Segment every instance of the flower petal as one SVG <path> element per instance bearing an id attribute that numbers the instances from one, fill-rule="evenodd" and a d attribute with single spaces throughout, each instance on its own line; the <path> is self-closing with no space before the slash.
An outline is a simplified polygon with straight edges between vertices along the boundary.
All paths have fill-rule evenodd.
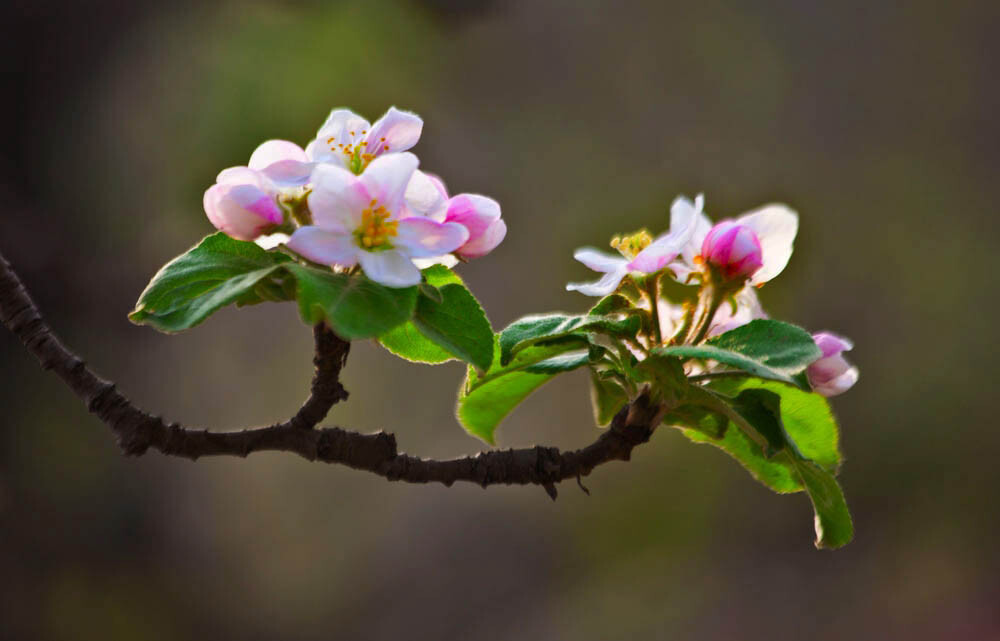
<path id="1" fill-rule="evenodd" d="M 798 225 L 798 216 L 796 212 L 782 204 L 770 204 L 739 217 L 736 222 L 753 229 L 761 245 L 763 266 L 752 275 L 750 283 L 756 285 L 769 281 L 779 274 L 786 266 L 791 256 Z"/>
<path id="2" fill-rule="evenodd" d="M 251 169 L 261 171 L 275 163 L 289 160 L 301 162 L 308 162 L 309 160 L 302 148 L 293 142 L 282 140 L 268 140 L 257 147 L 251 156 L 247 166 Z"/>
<path id="3" fill-rule="evenodd" d="M 416 169 L 404 193 L 409 216 L 414 214 L 431 218 L 440 222 L 444 222 L 448 206 L 448 196 L 444 186 L 440 179 L 434 176 Z"/>
<path id="4" fill-rule="evenodd" d="M 625 268 L 628 262 L 624 257 L 612 255 L 589 247 L 578 248 L 574 253 L 574 258 L 592 270 L 600 272 L 613 272 Z"/>
<path id="5" fill-rule="evenodd" d="M 316 224 L 329 230 L 342 232 L 351 231 L 361 224 L 361 213 L 369 204 L 371 196 L 359 179 L 346 169 L 332 164 L 322 164 L 315 167 L 311 177 L 313 188 L 308 197 L 308 204 Z"/>
<path id="6" fill-rule="evenodd" d="M 853 344 L 850 340 L 828 332 L 821 332 L 813 335 L 814 340 L 821 351 L 824 358 L 832 356 L 853 349 Z"/>
<path id="7" fill-rule="evenodd" d="M 703 205 L 703 197 L 699 195 L 694 205 L 684 197 L 677 197 L 671 207 L 671 223 L 669 232 L 656 239 L 647 247 L 638 253 L 629 264 L 630 269 L 648 274 L 657 272 L 674 259 L 689 242 L 697 227 L 698 215 Z"/>
<path id="8" fill-rule="evenodd" d="M 318 132 L 315 141 L 308 146 L 306 152 L 310 159 L 317 162 L 332 162 L 341 165 L 345 164 L 345 157 L 341 145 L 352 147 L 363 139 L 370 129 L 370 125 L 367 120 L 347 109 L 334 109 Z"/>
<path id="9" fill-rule="evenodd" d="M 628 271 L 626 266 L 622 265 L 621 267 L 613 271 L 606 273 L 602 278 L 595 282 L 587 283 L 573 283 L 567 284 L 566 289 L 569 291 L 577 291 L 585 295 L 602 297 L 610 294 L 616 290 L 619 284 Z"/>
<path id="10" fill-rule="evenodd" d="M 375 199 L 390 212 L 394 214 L 398 213 L 401 207 L 406 189 L 419 163 L 417 157 L 410 152 L 397 154 L 393 153 L 377 158 L 370 163 L 360 177 L 360 181 L 365 187 L 371 199 Z"/>
<path id="11" fill-rule="evenodd" d="M 497 219 L 492 222 L 477 238 L 471 239 L 458 249 L 456 253 L 466 259 L 472 259 L 481 257 L 489 253 L 499 245 L 505 237 L 507 232 L 507 227 L 505 221 L 501 219 Z"/>
<path id="12" fill-rule="evenodd" d="M 469 232 L 465 227 L 457 223 L 439 223 L 428 218 L 414 216 L 399 221 L 398 228 L 398 234 L 393 240 L 393 244 L 399 247 L 399 251 L 404 255 L 415 258 L 426 258 L 440 256 L 454 251 L 463 245 L 469 237 Z"/>
<path id="13" fill-rule="evenodd" d="M 419 140 L 422 130 L 423 122 L 421 118 L 415 114 L 399 110 L 394 107 L 390 107 L 386 114 L 375 123 L 366 137 L 365 152 L 378 156 L 386 152 L 403 152 L 413 147 Z"/>
<path id="14" fill-rule="evenodd" d="M 203 204 L 207 216 L 214 226 L 231 237 L 240 240 L 253 240 L 269 227 L 282 222 L 282 214 L 271 196 L 253 185 L 247 184 L 215 184 L 206 191 L 203 198 Z"/>
<path id="15" fill-rule="evenodd" d="M 358 251 L 358 259 L 366 275 L 372 280 L 388 287 L 401 288 L 417 285 L 421 279 L 420 271 L 409 258 L 395 250 L 373 252 L 365 251 Z"/>
<path id="16" fill-rule="evenodd" d="M 814 384 L 813 387 L 814 391 L 826 397 L 832 397 L 844 393 L 854 385 L 859 380 L 859 371 L 857 367 L 851 367 L 833 379 L 818 385 Z"/>
<path id="17" fill-rule="evenodd" d="M 296 230 L 288 241 L 287 246 L 295 252 L 316 263 L 346 267 L 356 265 L 359 253 L 365 253 L 355 244 L 353 236 L 348 233 L 339 233 L 326 230 L 316 226 L 305 226 Z"/>

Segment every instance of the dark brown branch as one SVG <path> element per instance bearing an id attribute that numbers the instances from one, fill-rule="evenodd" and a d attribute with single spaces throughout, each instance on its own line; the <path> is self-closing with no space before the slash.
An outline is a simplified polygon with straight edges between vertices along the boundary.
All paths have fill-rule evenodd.
<path id="1" fill-rule="evenodd" d="M 271 426 L 232 432 L 218 432 L 191 429 L 168 423 L 135 407 L 109 382 L 97 376 L 54 335 L 6 259 L 0 253 L 0 321 L 15 334 L 44 367 L 58 375 L 115 434 L 125 455 L 141 455 L 151 447 L 165 454 L 194 460 L 204 456 L 230 455 L 243 456 L 260 451 L 290 451 L 310 460 L 338 463 L 377 474 L 389 479 L 418 483 L 439 482 L 448 486 L 457 481 L 474 482 L 484 487 L 494 484 L 539 484 L 555 499 L 555 482 L 587 475 L 596 467 L 611 460 L 629 460 L 633 448 L 648 440 L 663 414 L 663 408 L 642 395 L 622 409 L 613 419 L 611 426 L 594 443 L 582 449 L 563 452 L 555 448 L 541 447 L 487 451 L 474 456 L 448 460 L 427 460 L 399 453 L 394 436 L 386 433 L 364 434 L 336 428 L 313 429 L 334 404 L 348 396 L 338 378 L 351 346 L 324 327 L 315 329 L 316 346 L 315 371 L 310 397 L 291 420 Z"/>

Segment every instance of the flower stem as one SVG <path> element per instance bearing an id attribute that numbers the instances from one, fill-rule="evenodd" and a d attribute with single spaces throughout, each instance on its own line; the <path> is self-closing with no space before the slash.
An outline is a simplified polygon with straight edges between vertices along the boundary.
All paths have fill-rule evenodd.
<path id="1" fill-rule="evenodd" d="M 713 286 L 707 286 L 705 291 L 708 293 L 701 299 L 708 302 L 703 307 L 704 311 L 698 322 L 697 329 L 688 343 L 694 345 L 703 341 L 709 330 L 716 314 L 719 308 L 726 298 L 726 294 L 718 288 Z"/>
<path id="2" fill-rule="evenodd" d="M 652 274 L 645 279 L 645 291 L 650 301 L 651 309 L 651 322 L 652 326 L 650 336 L 653 346 L 661 345 L 662 339 L 658 303 L 659 274 Z"/>

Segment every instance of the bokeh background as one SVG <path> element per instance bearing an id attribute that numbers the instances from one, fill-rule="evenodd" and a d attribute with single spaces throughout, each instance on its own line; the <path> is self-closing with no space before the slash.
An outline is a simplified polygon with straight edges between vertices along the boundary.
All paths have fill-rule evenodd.
<path id="1" fill-rule="evenodd" d="M 833 329 L 853 338 L 862 382 L 836 402 L 847 459 L 840 476 L 854 514 L 858 539 L 840 552 L 816 552 L 807 497 L 773 495 L 722 454 L 664 429 L 627 464 L 609 464 L 586 479 L 592 497 L 566 482 L 555 504 L 538 488 L 409 486 L 280 454 L 191 462 L 159 456 L 124 459 L 103 427 L 5 331 L 0 331 L 0 637 L 7 639 L 733 639 L 1000 639 L 1000 555 L 997 550 L 1000 433 L 995 410 L 998 227 L 1000 5 L 990 0 L 867 2 L 705 0 L 699 3 L 595 1 L 139 2 L 6 2 L 0 22 L 0 203 L 0 245 L 65 340 L 142 406 L 188 424 L 225 429 L 280 420 L 298 408 L 310 381 L 311 336 L 290 304 L 224 311 L 190 332 L 171 337 L 129 324 L 125 316 L 154 270 L 211 231 L 200 198 L 220 168 L 244 163 L 259 141 L 277 137 L 307 143 L 332 106 L 349 106 L 374 120 L 391 104 L 419 112 L 427 123 L 416 153 L 456 191 L 484 192 L 500 200 L 511 231 L 494 255 L 461 268 L 497 328 L 528 312 L 584 310 L 589 301 L 562 288 L 590 274 L 571 259 L 572 249 L 644 226 L 660 231 L 673 196 L 706 192 L 708 212 L 718 219 L 776 199 L 792 204 L 803 216 L 797 251 L 787 271 L 761 292 L 769 312 L 815 330 Z M 453 398 L 463 372 L 457 363 L 435 368 L 404 363 L 370 344 L 357 344 L 345 375 L 351 401 L 335 409 L 328 422 L 365 430 L 390 429 L 405 451 L 444 458 L 481 449 L 453 419 Z M 578 447 L 595 439 L 585 375 L 576 372 L 545 387 L 502 425 L 500 445 Z"/>

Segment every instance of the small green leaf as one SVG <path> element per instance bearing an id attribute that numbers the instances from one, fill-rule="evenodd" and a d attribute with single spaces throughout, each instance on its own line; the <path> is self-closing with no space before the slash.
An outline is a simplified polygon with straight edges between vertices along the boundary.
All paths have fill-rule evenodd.
<path id="1" fill-rule="evenodd" d="M 664 417 L 663 422 L 668 425 L 677 426 L 696 431 L 714 440 L 722 439 L 726 435 L 729 423 L 729 418 L 715 411 L 693 405 L 684 405 L 673 410 Z"/>
<path id="2" fill-rule="evenodd" d="M 561 339 L 568 336 L 592 332 L 628 337 L 635 337 L 641 324 L 638 318 L 631 316 L 621 319 L 605 316 L 549 314 L 525 317 L 514 322 L 501 333 L 499 338 L 501 365 L 507 365 L 517 352 L 533 344 Z"/>
<path id="3" fill-rule="evenodd" d="M 616 293 L 606 296 L 601 299 L 588 311 L 588 315 L 593 316 L 603 316 L 623 311 L 632 308 L 632 304 L 630 300 L 622 295 Z"/>
<path id="4" fill-rule="evenodd" d="M 148 324 L 161 331 L 175 332 L 194 327 L 222 307 L 235 302 L 241 305 L 256 303 L 271 297 L 283 299 L 280 287 L 272 287 L 269 280 L 291 259 L 282 253 L 265 251 L 254 243 L 235 240 L 220 232 L 204 238 L 197 246 L 166 264 L 153 278 L 141 295 L 135 309 L 128 317 L 136 324 Z"/>
<path id="5" fill-rule="evenodd" d="M 834 549 L 844 546 L 853 539 L 853 522 L 842 491 L 833 475 L 810 461 L 796 461 L 795 468 L 811 500 L 815 515 L 816 547 Z"/>
<path id="6" fill-rule="evenodd" d="M 286 267 L 298 281 L 297 294 L 302 320 L 311 326 L 326 320 L 332 330 L 345 340 L 356 340 L 378 336 L 411 319 L 416 305 L 417 287 L 401 288 L 389 288 L 374 282 L 360 274 L 355 275 L 339 274 L 290 262 Z"/>
<path id="7" fill-rule="evenodd" d="M 570 337 L 557 343 L 531 346 L 523 350 L 505 367 L 500 365 L 498 337 L 495 337 L 493 362 L 489 370 L 481 373 L 470 366 L 458 398 L 456 416 L 466 431 L 490 444 L 495 444 L 495 432 L 501 421 L 530 394 L 559 373 L 580 367 L 590 363 L 594 355 L 586 338 Z"/>
<path id="8" fill-rule="evenodd" d="M 605 372 L 591 370 L 591 400 L 596 424 L 602 427 L 607 426 L 618 412 L 628 401 L 628 395 L 619 382 Z"/>
<path id="9" fill-rule="evenodd" d="M 440 265 L 436 265 L 424 271 L 426 282 L 421 283 L 414 318 L 379 337 L 379 342 L 394 354 L 408 360 L 432 364 L 442 363 L 456 358 L 471 363 L 482 370 L 487 370 L 492 362 L 494 337 L 492 328 L 481 306 L 459 277 L 450 270 Z M 429 296 L 427 290 L 433 290 L 435 296 Z"/>
<path id="10" fill-rule="evenodd" d="M 653 353 L 666 355 L 717 361 L 744 371 L 761 378 L 776 380 L 800 386 L 802 382 L 795 376 L 822 355 L 809 333 L 796 326 L 772 320 L 755 320 L 748 324 L 725 333 L 701 345 L 691 345 L 660 347 L 654 349 Z"/>
<path id="11" fill-rule="evenodd" d="M 493 329 L 483 309 L 475 297 L 464 285 L 460 279 L 445 268 L 437 266 L 428 270 L 428 282 L 440 292 L 443 301 L 437 302 L 426 296 L 419 296 L 412 323 L 424 336 L 450 353 L 484 371 L 490 368 L 493 357 Z M 437 274 L 440 270 L 444 270 L 448 274 Z"/>

